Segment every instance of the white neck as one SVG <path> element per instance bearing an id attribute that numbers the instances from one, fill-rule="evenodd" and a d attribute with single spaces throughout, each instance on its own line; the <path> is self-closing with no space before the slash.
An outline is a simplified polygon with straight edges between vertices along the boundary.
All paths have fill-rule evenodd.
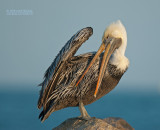
<path id="1" fill-rule="evenodd" d="M 112 56 L 109 61 L 110 64 L 117 66 L 117 70 L 118 69 L 122 71 L 124 71 L 128 68 L 129 64 L 129 61 L 127 57 L 124 57 L 126 56 L 121 53 L 123 52 L 119 50 L 120 48 L 116 50 L 115 51 L 112 55 Z"/>
<path id="2" fill-rule="evenodd" d="M 105 38 L 106 39 L 109 36 L 117 38 L 121 38 L 122 39 L 122 43 L 120 47 L 114 51 L 114 54 L 113 52 L 111 59 L 110 57 L 109 63 L 117 66 L 117 70 L 118 69 L 122 71 L 125 71 L 126 69 L 129 65 L 129 61 L 125 56 L 125 52 L 127 44 L 127 33 L 125 28 L 122 23 L 118 20 L 118 21 L 113 23 L 108 27 L 107 28 L 104 33 L 102 39 L 103 42 Z"/>

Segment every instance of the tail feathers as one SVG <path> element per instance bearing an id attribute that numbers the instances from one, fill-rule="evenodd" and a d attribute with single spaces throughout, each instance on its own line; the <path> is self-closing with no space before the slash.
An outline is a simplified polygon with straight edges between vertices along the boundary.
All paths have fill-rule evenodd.
<path id="1" fill-rule="evenodd" d="M 42 124 L 48 117 L 46 119 L 45 113 L 46 112 L 42 111 L 39 116 L 39 119 L 41 120 Z"/>
<path id="2" fill-rule="evenodd" d="M 55 109 L 53 108 L 49 109 L 48 111 L 44 111 L 44 110 L 40 113 L 39 118 L 41 121 L 42 122 L 43 122 L 49 117 L 51 113 L 55 111 Z"/>
<path id="3" fill-rule="evenodd" d="M 44 111 L 42 111 L 39 115 L 39 119 L 42 120 L 44 117 Z"/>
<path id="4" fill-rule="evenodd" d="M 39 99 L 38 102 L 37 106 L 39 110 L 42 106 L 42 101 L 41 100 L 43 99 Z"/>

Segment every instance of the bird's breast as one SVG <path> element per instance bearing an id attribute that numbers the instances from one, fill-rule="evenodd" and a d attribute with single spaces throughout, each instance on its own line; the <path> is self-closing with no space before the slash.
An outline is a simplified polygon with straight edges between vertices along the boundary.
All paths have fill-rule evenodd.
<path id="1" fill-rule="evenodd" d="M 100 86 L 96 97 L 95 99 L 94 94 L 96 87 L 98 78 L 95 78 L 97 79 L 88 84 L 90 86 L 84 86 L 87 87 L 91 88 L 87 91 L 87 92 L 83 97 L 83 103 L 86 105 L 92 103 L 97 100 L 99 99 L 110 92 L 110 91 L 114 89 L 118 83 L 124 73 L 125 72 L 121 72 L 121 71 L 116 69 L 116 66 L 109 64 L 108 65 L 106 69 L 105 73 Z"/>

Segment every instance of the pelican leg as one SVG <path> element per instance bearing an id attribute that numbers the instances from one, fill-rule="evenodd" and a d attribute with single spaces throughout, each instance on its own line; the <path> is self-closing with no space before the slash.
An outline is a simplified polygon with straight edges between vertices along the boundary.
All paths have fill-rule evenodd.
<path id="1" fill-rule="evenodd" d="M 80 118 L 87 120 L 91 118 L 87 112 L 82 101 L 79 102 L 79 107 L 81 114 Z"/>

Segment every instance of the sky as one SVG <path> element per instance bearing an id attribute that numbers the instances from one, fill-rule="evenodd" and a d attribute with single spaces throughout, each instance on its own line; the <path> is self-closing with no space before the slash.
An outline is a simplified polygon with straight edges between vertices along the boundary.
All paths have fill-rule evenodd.
<path id="1" fill-rule="evenodd" d="M 97 51 L 101 43 L 103 32 L 108 25 L 113 22 L 119 20 L 123 23 L 126 28 L 128 37 L 128 42 L 126 52 L 126 56 L 130 61 L 130 67 L 121 80 L 121 85 L 131 85 L 135 87 L 140 84 L 153 86 L 152 85 L 160 86 L 160 68 L 159 70 L 160 62 L 159 54 L 160 44 L 158 39 L 160 34 L 160 7 L 159 9 L 160 1 L 156 0 L 140 0 L 142 1 L 136 0 L 132 1 L 124 0 L 119 1 L 115 0 L 78 0 L 80 1 L 70 0 L 65 1 L 59 0 L 19 0 L 1 0 L 0 3 L 0 84 L 38 84 L 42 82 L 44 73 L 52 62 L 59 51 L 71 37 L 74 33 L 83 28 L 89 26 L 93 28 L 93 34 L 91 38 L 81 46 L 76 55 L 93 51 Z"/>

